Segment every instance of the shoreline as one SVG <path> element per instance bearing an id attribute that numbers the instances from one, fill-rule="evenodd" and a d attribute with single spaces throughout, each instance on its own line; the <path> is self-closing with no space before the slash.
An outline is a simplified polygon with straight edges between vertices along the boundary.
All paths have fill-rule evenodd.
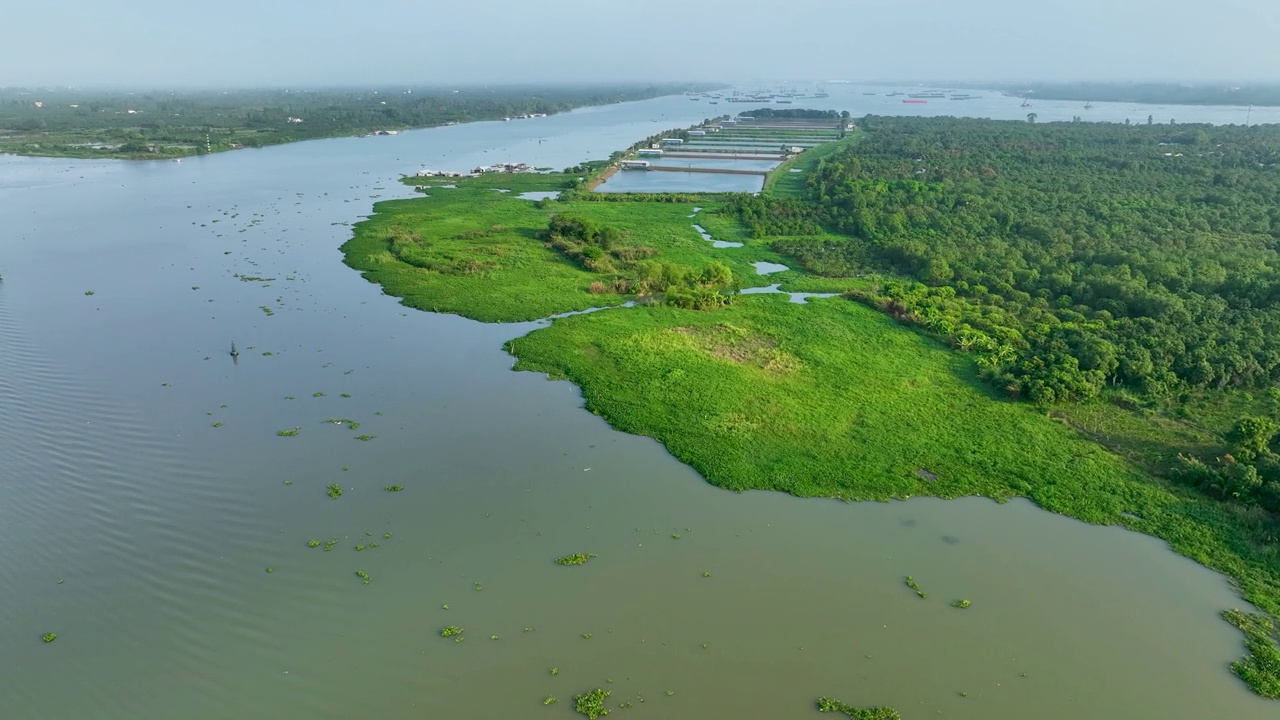
<path id="1" fill-rule="evenodd" d="M 1251 616 L 1224 608 L 1222 617 L 1245 634 L 1245 662 L 1264 663 L 1273 652 L 1277 581 L 1260 558 L 1241 551 L 1247 535 L 1228 508 L 1180 490 L 1027 404 L 994 397 L 983 385 L 971 358 L 950 351 L 942 342 L 846 297 L 797 306 L 776 298 L 739 297 L 721 306 L 694 310 L 657 299 L 617 313 L 593 313 L 563 318 L 506 343 L 517 369 L 539 372 L 577 385 L 589 409 L 619 431 L 653 438 L 712 485 L 736 491 L 756 489 L 853 501 L 905 499 L 913 496 L 1027 498 L 1042 509 L 1091 524 L 1118 526 L 1163 540 L 1172 551 L 1231 578 L 1235 590 L 1265 614 Z M 620 273 L 598 272 L 530 239 L 557 213 L 579 214 L 624 228 L 657 257 L 687 262 L 712 259 L 729 263 L 735 278 L 747 277 L 749 260 L 784 263 L 790 267 L 767 281 L 847 293 L 850 284 L 795 269 L 796 260 L 773 253 L 766 240 L 750 237 L 731 211 L 734 195 L 701 193 L 607 196 L 575 189 L 559 200 L 532 203 L 492 191 L 515 178 L 476 178 L 426 198 L 381 202 L 342 247 L 345 263 L 410 307 L 488 322 L 519 321 L 596 306 L 621 304 L 635 296 L 608 289 Z M 742 242 L 732 250 L 685 242 L 683 234 L 698 207 L 697 222 L 716 238 Z M 862 394 L 826 409 L 853 378 L 877 398 L 870 407 Z M 446 215 L 476 229 L 446 236 L 434 229 Z M 1236 674 L 1259 695 L 1276 697 L 1275 691 L 1237 667 Z M 882 434 L 923 411 L 934 430 L 925 438 L 914 423 Z M 570 184 L 568 176 L 540 176 L 533 184 Z M 903 373 L 929 378 L 900 387 L 894 383 Z M 894 357 L 862 349 L 868 336 Z M 809 151 L 797 157 L 815 164 L 825 153 Z M 832 470 L 844 467 L 864 467 L 856 478 Z M 877 421 L 868 427 L 856 420 L 874 409 Z M 783 164 L 778 180 L 790 178 L 795 164 Z M 965 448 L 980 448 L 979 461 L 964 455 Z M 829 432 L 851 426 L 852 439 Z M 862 447 L 884 449 L 864 457 Z M 923 381 L 924 396 L 912 398 Z"/>
<path id="2" fill-rule="evenodd" d="M 619 88 L 610 91 L 612 95 L 591 94 L 592 88 L 581 88 L 577 97 L 571 95 L 544 107 L 537 96 L 509 98 L 507 108 L 464 106 L 463 111 L 441 117 L 425 123 L 358 123 L 307 134 L 303 118 L 277 119 L 276 126 L 256 127 L 248 122 L 231 126 L 216 126 L 211 130 L 204 124 L 177 126 L 168 131 L 172 136 L 128 140 L 128 134 L 142 131 L 146 126 L 119 127 L 106 125 L 90 128 L 23 130 L 13 129 L 17 124 L 0 119 L 0 155 L 73 159 L 102 159 L 135 161 L 178 160 L 238 150 L 346 137 L 375 137 L 403 132 L 482 122 L 535 121 L 585 108 L 671 97 L 703 85 L 653 87 L 657 92 Z M 88 145 L 115 145 L 109 149 L 92 148 Z M 246 105 L 246 112 L 252 113 L 257 105 Z M 289 135 L 290 131 L 303 132 L 304 136 Z M 140 144 L 157 150 L 138 149 Z M 129 150 L 120 149 L 129 144 L 136 146 Z"/>

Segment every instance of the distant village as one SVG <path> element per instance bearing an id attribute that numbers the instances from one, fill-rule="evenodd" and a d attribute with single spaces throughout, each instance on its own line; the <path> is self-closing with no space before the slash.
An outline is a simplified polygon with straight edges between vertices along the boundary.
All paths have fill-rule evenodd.
<path id="1" fill-rule="evenodd" d="M 452 171 L 440 171 L 428 169 L 421 169 L 414 174 L 418 177 L 446 177 L 450 178 L 471 177 L 493 173 L 534 173 L 539 172 L 536 168 L 525 163 L 498 163 L 490 166 L 479 166 L 467 173 Z"/>

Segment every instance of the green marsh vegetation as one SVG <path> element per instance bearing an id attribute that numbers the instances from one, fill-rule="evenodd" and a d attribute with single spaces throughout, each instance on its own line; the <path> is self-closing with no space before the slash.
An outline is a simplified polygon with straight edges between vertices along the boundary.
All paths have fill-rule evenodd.
<path id="1" fill-rule="evenodd" d="M 1026 404 L 999 396 L 984 385 L 973 361 L 865 306 L 836 298 L 797 305 L 775 296 L 758 296 L 712 313 L 653 307 L 564 318 L 515 342 L 517 367 L 569 379 L 582 388 L 587 407 L 621 430 L 653 437 L 715 485 L 734 490 L 771 489 L 798 495 L 858 500 L 981 495 L 1001 500 L 1025 495 L 1044 508 L 1095 523 L 1119 525 L 1162 537 L 1176 550 L 1235 576 L 1248 598 L 1273 612 L 1280 592 L 1272 562 L 1255 548 L 1247 523 L 1215 501 L 1157 483 L 1105 449 Z M 927 467 L 935 481 L 916 474 Z M 692 427 L 681 418 L 703 418 Z"/>
<path id="2" fill-rule="evenodd" d="M 354 439 L 361 441 L 368 441 L 374 439 L 376 436 L 366 434 L 362 434 L 354 437 Z"/>
<path id="3" fill-rule="evenodd" d="M 575 178 L 554 175 L 465 178 L 457 189 L 428 198 L 380 203 L 343 249 L 348 263 L 410 306 L 489 321 L 522 320 L 625 301 L 619 292 L 591 293 L 592 283 L 630 279 L 625 267 L 595 268 L 547 244 L 553 216 L 590 220 L 587 230 L 619 229 L 610 246 L 653 247 L 656 259 L 695 269 L 723 261 L 736 280 L 761 282 L 748 265 L 761 260 L 791 265 L 784 283 L 851 294 L 797 305 L 773 295 L 744 296 L 728 306 L 696 311 L 659 303 L 564 318 L 506 345 L 522 369 L 579 385 L 588 408 L 622 431 L 654 437 L 713 484 L 737 491 L 764 489 L 851 501 L 980 495 L 1001 501 L 1021 495 L 1052 512 L 1159 536 L 1176 551 L 1233 577 L 1244 596 L 1273 618 L 1280 613 L 1280 528 L 1266 498 L 1280 486 L 1280 449 L 1270 418 L 1280 417 L 1280 394 L 1259 386 L 1280 335 L 1266 332 L 1270 276 L 1266 182 L 1243 160 L 1268 148 L 1272 129 L 1132 128 L 912 119 L 871 119 L 863 136 L 818 159 L 799 195 L 606 198 L 576 191 L 540 207 L 513 196 L 527 189 L 565 189 Z M 1259 693 L 1277 697 L 1280 673 L 1267 659 L 1275 634 L 1245 631 L 1250 652 L 1236 672 Z M 1197 143 L 1200 131 L 1228 141 L 1223 155 L 1190 160 L 1197 145 L 1158 146 L 1157 141 Z M 1181 240 L 1209 275 L 1184 272 L 1187 260 L 1156 240 L 1166 228 Z M 743 248 L 714 249 L 689 229 L 695 220 L 718 238 L 744 242 Z M 1230 163 L 1170 177 L 1169 162 Z M 1037 146 L 1073 148 L 1070 152 L 1020 153 L 1015 148 Z M 958 151 L 926 154 L 929 142 Z M 1061 167 L 1068 159 L 1091 172 Z"/>
<path id="4" fill-rule="evenodd" d="M 45 633 L 42 637 L 43 643 L 48 644 L 54 642 L 58 637 L 56 633 L 49 632 L 51 633 Z"/>
<path id="5" fill-rule="evenodd" d="M 816 703 L 820 713 L 837 713 L 845 715 L 853 720 L 901 720 L 902 716 L 894 709 L 886 707 L 875 707 L 857 708 L 838 700 L 824 697 L 818 699 Z"/>
<path id="6" fill-rule="evenodd" d="M 457 188 L 428 198 L 379 202 L 374 215 L 356 226 L 353 238 L 342 247 L 346 263 L 412 308 L 453 313 L 488 322 L 532 320 L 563 312 L 618 305 L 632 299 L 706 305 L 726 302 L 724 291 L 736 285 L 761 284 L 751 262 L 783 260 L 762 242 L 715 255 L 693 228 L 692 207 L 718 205 L 717 197 L 690 196 L 678 202 L 594 201 L 595 194 L 585 193 L 571 199 L 538 204 L 515 197 L 524 191 L 566 191 L 577 180 L 577 175 L 498 175 L 456 179 Z M 732 226 L 710 230 L 720 239 L 739 241 Z M 513 190 L 509 193 L 492 192 L 498 186 Z M 405 178 L 407 183 L 423 182 L 422 178 Z"/>
<path id="7" fill-rule="evenodd" d="M 593 553 L 582 553 L 580 552 L 565 556 L 556 558 L 555 563 L 562 566 L 570 566 L 585 565 L 591 559 L 598 556 Z"/>
<path id="8" fill-rule="evenodd" d="M 86 290 L 85 292 L 84 290 L 84 295 L 89 296 L 95 295 L 95 291 L 91 290 Z"/>
<path id="9" fill-rule="evenodd" d="M 327 494 L 331 499 L 335 499 L 339 497 L 343 494 L 343 489 L 338 483 L 332 483 L 327 486 Z"/>
<path id="10" fill-rule="evenodd" d="M 300 433 L 300 428 L 296 428 L 281 430 L 277 431 L 277 436 L 284 437 L 291 437 L 296 436 Z"/>
<path id="11" fill-rule="evenodd" d="M 461 628 L 454 625 L 448 625 L 441 629 L 441 636 L 446 638 L 460 635 L 465 631 Z"/>
<path id="12" fill-rule="evenodd" d="M 1280 650 L 1276 647 L 1277 627 L 1273 619 L 1265 615 L 1242 612 L 1238 610 L 1224 611 L 1223 615 L 1226 620 L 1245 634 L 1249 655 L 1231 665 L 1232 671 L 1260 694 L 1267 697 L 1280 698 Z"/>
<path id="13" fill-rule="evenodd" d="M 971 607 L 971 601 L 964 599 L 960 599 L 952 602 L 951 605 L 953 607 L 963 609 Z"/>
<path id="14" fill-rule="evenodd" d="M 920 585 L 916 582 L 912 576 L 906 576 L 905 580 L 905 584 L 915 592 L 922 599 L 927 599 L 927 593 L 921 589 Z"/>
<path id="15" fill-rule="evenodd" d="M 574 696 L 575 711 L 593 720 L 608 715 L 609 711 L 604 706 L 605 700 L 611 696 L 611 692 L 599 688 Z"/>
<path id="16" fill-rule="evenodd" d="M 403 490 L 403 486 L 395 485 L 385 486 L 384 491 L 389 492 L 399 492 Z"/>

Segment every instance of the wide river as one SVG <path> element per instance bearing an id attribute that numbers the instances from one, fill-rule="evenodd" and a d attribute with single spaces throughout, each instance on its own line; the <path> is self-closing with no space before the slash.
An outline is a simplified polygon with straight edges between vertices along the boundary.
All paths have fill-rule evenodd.
<path id="1" fill-rule="evenodd" d="M 647 718 L 808 718 L 818 695 L 897 707 L 908 720 L 939 717 L 991 720 L 1275 718 L 1278 706 L 1252 696 L 1227 668 L 1243 651 L 1242 637 L 1216 614 L 1241 602 L 1223 578 L 1171 553 L 1156 539 L 1052 516 L 1021 500 L 1003 505 L 980 499 L 858 504 L 716 490 L 649 439 L 617 433 L 585 410 L 574 386 L 511 370 L 501 344 L 538 324 L 493 325 L 407 310 L 341 263 L 338 247 L 376 199 L 408 195 L 394 178 L 423 166 L 455 170 L 503 160 L 562 167 L 711 114 L 705 103 L 677 97 L 588 109 L 544 119 L 463 125 L 376 138 L 328 140 L 159 163 L 0 158 L 0 716 L 7 719 L 419 718 L 569 718 L 574 694 L 600 686 Z M 862 113 L 905 109 L 856 86 L 831 86 L 829 99 L 796 101 Z M 939 107 L 994 117 L 1023 118 L 1018 99 L 987 97 Z M 1235 121 L 1242 108 L 1176 108 L 1178 121 Z M 1145 118 L 1148 109 L 1097 104 L 1089 118 Z M 1081 114 L 1075 103 L 1037 102 L 1041 122 Z M 557 567 L 552 558 L 578 551 L 599 555 L 584 567 Z M 440 637 L 445 625 L 465 627 L 465 643 Z M 902 582 L 907 574 L 930 593 L 921 601 Z M 357 431 L 322 421 L 356 419 Z"/>

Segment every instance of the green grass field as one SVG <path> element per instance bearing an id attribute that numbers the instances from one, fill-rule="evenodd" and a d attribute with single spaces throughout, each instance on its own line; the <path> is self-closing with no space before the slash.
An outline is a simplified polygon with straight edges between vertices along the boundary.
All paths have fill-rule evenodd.
<path id="1" fill-rule="evenodd" d="M 806 179 L 822 160 L 834 154 L 850 144 L 859 141 L 863 135 L 859 132 L 855 132 L 838 141 L 811 148 L 801 153 L 791 160 L 784 163 L 774 170 L 765 180 L 764 193 L 772 195 L 786 197 L 799 197 L 804 194 Z M 800 172 L 790 172 L 797 169 Z"/>
<path id="2" fill-rule="evenodd" d="M 592 282 L 610 283 L 617 275 L 590 272 L 544 245 L 539 236 L 553 214 L 569 212 L 622 230 L 625 245 L 644 245 L 658 251 L 654 259 L 700 268 L 714 259 L 727 264 L 742 287 L 767 285 L 779 280 L 758 275 L 750 263 L 784 261 L 763 242 L 748 239 L 736 221 L 714 212 L 721 202 L 711 196 L 695 218 L 693 203 L 557 201 L 540 208 L 534 202 L 516 197 L 521 192 L 567 189 L 575 178 L 566 174 L 493 174 L 474 178 L 414 180 L 433 186 L 422 188 L 429 197 L 379 202 L 372 217 L 356 225 L 353 238 L 342 247 L 347 263 L 412 308 L 454 314 L 487 322 L 527 321 L 565 312 L 617 305 L 632 299 L 610 292 L 590 293 Z M 702 224 L 718 239 L 744 243 L 744 247 L 715 250 L 692 226 Z"/>

